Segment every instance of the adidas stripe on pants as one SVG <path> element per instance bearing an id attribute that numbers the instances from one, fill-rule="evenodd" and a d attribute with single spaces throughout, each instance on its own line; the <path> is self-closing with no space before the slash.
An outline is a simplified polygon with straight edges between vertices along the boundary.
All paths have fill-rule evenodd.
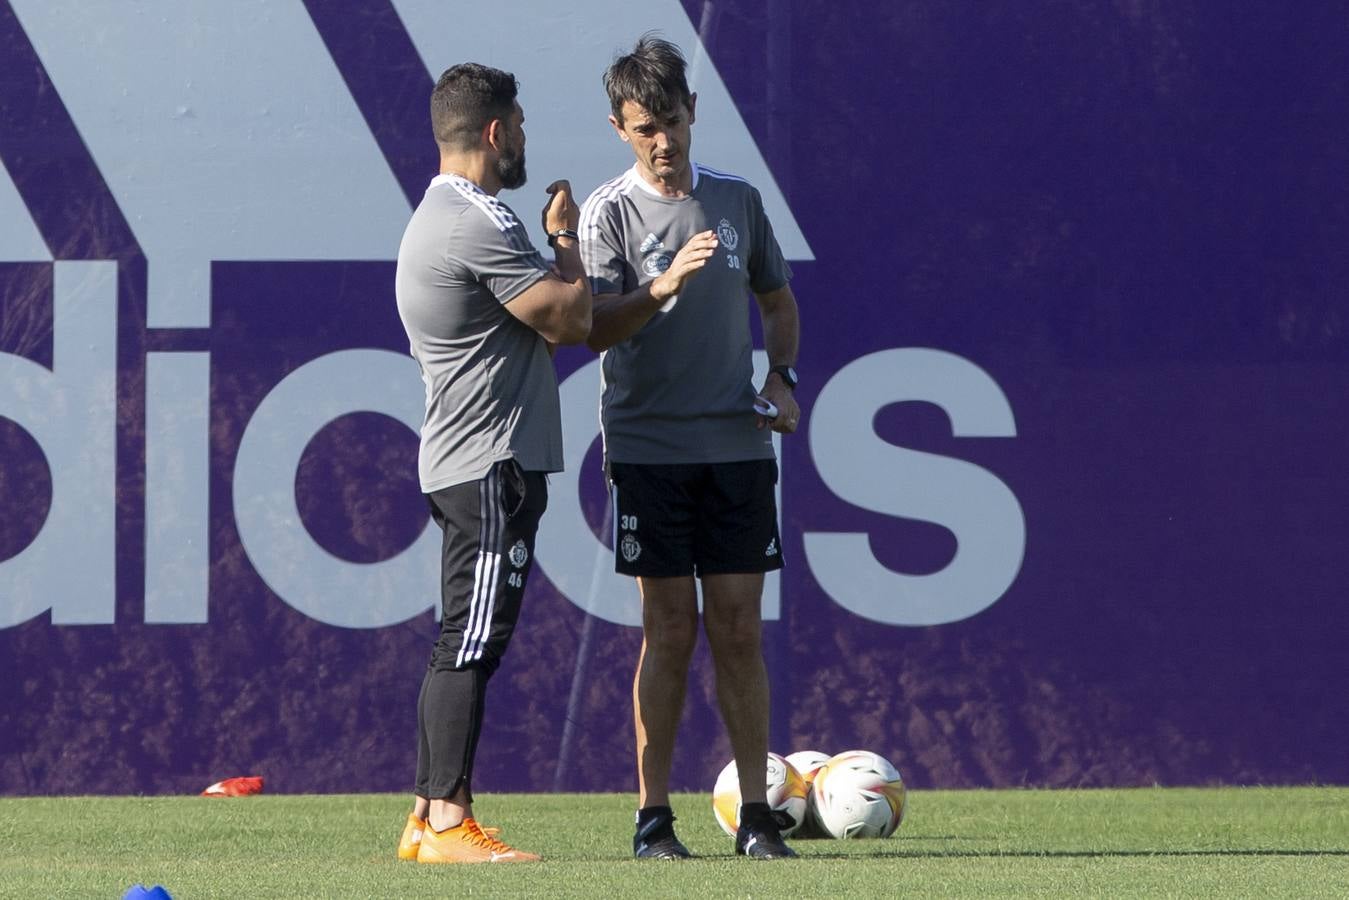
<path id="1" fill-rule="evenodd" d="M 547 479 L 543 473 L 521 471 L 512 459 L 496 464 L 483 479 L 446 488 L 428 495 L 434 522 L 442 529 L 442 625 L 418 699 L 418 756 L 416 794 L 437 800 L 451 796 L 460 784 L 470 784 L 477 739 L 481 729 L 486 683 L 499 664 L 514 630 L 534 556 L 535 534 L 547 502 Z"/>

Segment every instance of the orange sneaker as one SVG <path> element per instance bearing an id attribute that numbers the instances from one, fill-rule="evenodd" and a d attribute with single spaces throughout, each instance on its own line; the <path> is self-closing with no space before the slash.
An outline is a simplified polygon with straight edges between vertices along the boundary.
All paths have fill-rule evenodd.
<path id="1" fill-rule="evenodd" d="M 418 863 L 489 863 L 538 861 L 541 857 L 511 847 L 483 830 L 473 818 L 467 818 L 459 825 L 439 833 L 428 827 L 423 829 L 418 853 L 416 858 Z"/>
<path id="2" fill-rule="evenodd" d="M 397 851 L 397 855 L 400 860 L 412 861 L 417 859 L 423 834 L 427 827 L 425 820 L 421 819 L 410 813 L 400 838 Z"/>
<path id="3" fill-rule="evenodd" d="M 400 860 L 413 861 L 417 859 L 423 833 L 427 827 L 426 821 L 410 813 L 401 836 L 397 851 L 397 855 Z M 496 837 L 500 831 L 499 827 L 485 826 L 481 830 L 490 837 Z"/>

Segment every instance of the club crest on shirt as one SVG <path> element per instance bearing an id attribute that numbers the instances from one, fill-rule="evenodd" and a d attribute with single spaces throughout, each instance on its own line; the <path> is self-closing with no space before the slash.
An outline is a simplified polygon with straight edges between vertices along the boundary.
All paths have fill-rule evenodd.
<path id="1" fill-rule="evenodd" d="M 529 556 L 528 550 L 523 540 L 517 540 L 510 550 L 508 556 L 509 560 L 513 567 L 518 568 L 523 567 L 528 560 Z"/>
<path id="2" fill-rule="evenodd" d="M 624 559 L 629 563 L 636 561 L 639 557 L 641 553 L 641 547 L 636 537 L 631 534 L 625 534 L 620 544 L 620 550 Z"/>
<path id="3" fill-rule="evenodd" d="M 643 260 L 642 267 L 645 274 L 652 277 L 658 276 L 669 268 L 673 260 L 673 254 L 663 249 L 658 249 L 650 253 L 646 254 Z"/>
<path id="4" fill-rule="evenodd" d="M 727 219 L 722 218 L 716 229 L 717 238 L 721 245 L 725 247 L 728 251 L 735 251 L 738 245 L 738 234 L 735 228 Z"/>

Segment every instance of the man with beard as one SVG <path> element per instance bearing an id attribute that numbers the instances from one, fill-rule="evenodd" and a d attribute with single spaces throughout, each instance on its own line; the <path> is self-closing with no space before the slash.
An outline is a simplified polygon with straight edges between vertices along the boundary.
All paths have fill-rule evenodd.
<path id="1" fill-rule="evenodd" d="M 442 530 L 440 631 L 418 697 L 418 748 L 414 806 L 399 842 L 398 857 L 425 863 L 521 862 L 540 858 L 506 845 L 473 818 L 471 781 L 488 680 L 499 664 L 513 632 L 533 559 L 536 530 L 547 501 L 547 474 L 563 468 L 558 388 L 551 356 L 554 345 L 583 342 L 591 325 L 591 296 L 580 262 L 576 229 L 579 213 L 566 180 L 550 184 L 542 221 L 557 255 L 552 268 L 535 249 L 513 211 L 495 195 L 525 184 L 523 115 L 513 74 L 469 62 L 445 71 L 431 94 L 431 118 L 440 154 L 440 169 L 411 219 L 400 246 L 396 277 L 397 306 L 425 385 L 426 412 L 420 435 L 419 478 L 433 519 Z"/>

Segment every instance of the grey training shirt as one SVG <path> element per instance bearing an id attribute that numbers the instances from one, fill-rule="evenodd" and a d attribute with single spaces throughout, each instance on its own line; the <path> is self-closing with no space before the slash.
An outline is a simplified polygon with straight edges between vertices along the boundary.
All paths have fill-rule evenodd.
<path id="1" fill-rule="evenodd" d="M 563 468 L 560 412 L 555 371 L 542 336 L 507 312 L 505 305 L 549 272 L 547 264 L 531 244 L 522 225 L 506 205 L 461 176 L 442 174 L 433 180 L 407 226 L 399 251 L 396 278 L 397 306 L 426 388 L 426 413 L 420 433 L 419 478 L 424 493 L 483 477 L 495 462 L 514 457 L 523 470 L 554 472 Z"/>
<path id="2" fill-rule="evenodd" d="M 729 462 L 774 457 L 770 430 L 756 428 L 747 291 L 764 294 L 784 286 L 791 276 L 764 211 L 760 193 L 742 178 L 695 165 L 691 195 L 677 199 L 660 196 L 633 168 L 599 187 L 583 205 L 579 226 L 582 259 L 594 293 L 630 293 L 668 268 L 676 252 L 695 234 L 712 228 L 720 241 L 713 257 L 635 334 L 602 353 L 601 421 L 607 458 L 618 462 L 663 464 Z"/>

